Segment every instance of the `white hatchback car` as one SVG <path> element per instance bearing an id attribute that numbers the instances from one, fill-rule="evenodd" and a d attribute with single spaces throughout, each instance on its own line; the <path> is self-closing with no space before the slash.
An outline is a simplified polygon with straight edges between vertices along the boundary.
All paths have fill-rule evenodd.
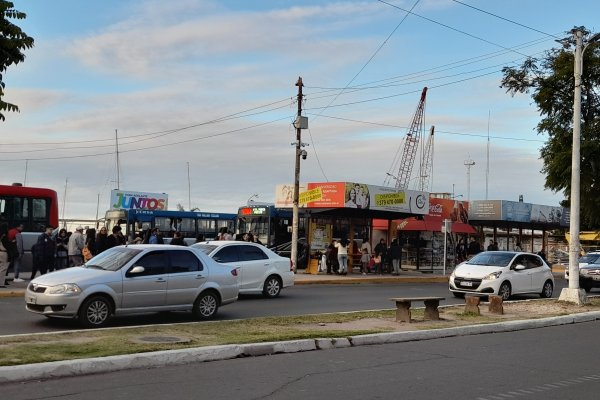
<path id="1" fill-rule="evenodd" d="M 509 299 L 513 294 L 538 294 L 545 299 L 553 295 L 554 279 L 550 268 L 540 256 L 531 253 L 503 251 L 487 251 L 478 254 L 466 261 L 458 265 L 452 273 L 449 280 L 449 290 L 457 297 L 462 297 L 466 294 L 483 295 L 499 295 L 505 300 Z"/>
<path id="2" fill-rule="evenodd" d="M 199 249 L 217 262 L 240 268 L 240 294 L 262 294 L 271 298 L 279 296 L 282 289 L 294 285 L 294 275 L 292 263 L 290 259 L 278 255 L 264 246 L 255 243 L 242 241 L 209 241 L 194 244 L 190 247 Z"/>

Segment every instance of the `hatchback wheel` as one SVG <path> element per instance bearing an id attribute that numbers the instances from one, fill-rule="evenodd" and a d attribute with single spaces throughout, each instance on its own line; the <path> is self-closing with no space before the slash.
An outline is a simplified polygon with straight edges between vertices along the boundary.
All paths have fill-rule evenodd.
<path id="1" fill-rule="evenodd" d="M 506 282 L 503 282 L 500 287 L 498 293 L 498 295 L 502 297 L 503 300 L 507 300 L 510 298 L 511 294 L 511 287 L 510 283 Z"/>
<path id="2" fill-rule="evenodd" d="M 274 276 L 269 276 L 266 280 L 264 284 L 263 293 L 266 297 L 273 298 L 279 296 L 281 289 L 282 285 L 281 281 L 278 277 Z"/>
<path id="3" fill-rule="evenodd" d="M 112 307 L 110 302 L 106 297 L 100 296 L 93 296 L 86 300 L 80 308 L 78 317 L 81 324 L 87 328 L 98 328 L 106 325 L 112 314 Z"/>
<path id="4" fill-rule="evenodd" d="M 203 320 L 210 319 L 216 315 L 218 309 L 219 301 L 217 296 L 213 291 L 209 291 L 201 294 L 196 300 L 193 306 L 193 313 L 196 318 Z"/>
<path id="5" fill-rule="evenodd" d="M 553 293 L 553 285 L 551 281 L 549 280 L 545 282 L 541 293 L 540 294 L 541 297 L 544 298 L 551 298 Z"/>

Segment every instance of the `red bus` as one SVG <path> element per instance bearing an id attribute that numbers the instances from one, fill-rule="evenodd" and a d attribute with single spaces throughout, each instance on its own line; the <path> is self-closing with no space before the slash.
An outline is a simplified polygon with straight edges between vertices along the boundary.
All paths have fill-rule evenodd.
<path id="1" fill-rule="evenodd" d="M 6 223 L 10 229 L 21 224 L 25 225 L 22 233 L 25 255 L 22 261 L 22 269 L 29 271 L 31 266 L 31 257 L 30 252 L 31 248 L 39 236 L 45 229 L 45 227 L 50 226 L 57 229 L 59 223 L 58 212 L 58 203 L 57 194 L 54 190 L 43 188 L 26 187 L 17 183 L 10 185 L 0 185 L 0 223 Z"/>

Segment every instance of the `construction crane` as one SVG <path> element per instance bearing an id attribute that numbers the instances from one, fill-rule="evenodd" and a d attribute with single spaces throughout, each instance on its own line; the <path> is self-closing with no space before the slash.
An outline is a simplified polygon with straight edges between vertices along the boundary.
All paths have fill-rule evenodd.
<path id="1" fill-rule="evenodd" d="M 433 160 L 434 138 L 434 133 L 435 127 L 431 126 L 429 135 L 426 143 L 423 150 L 423 154 L 421 159 L 420 170 L 420 178 L 419 191 L 430 191 L 430 187 L 433 170 Z"/>
<path id="2" fill-rule="evenodd" d="M 404 146 L 401 158 L 399 158 L 400 148 L 398 149 L 391 167 L 384 182 L 384 186 L 389 186 L 389 179 L 394 178 L 396 182 L 395 187 L 400 190 L 407 190 L 409 184 L 414 163 L 417 151 L 422 134 L 425 103 L 427 87 L 424 87 L 417 108 L 407 132 L 404 142 Z M 398 169 L 397 175 L 393 175 L 392 172 Z"/>

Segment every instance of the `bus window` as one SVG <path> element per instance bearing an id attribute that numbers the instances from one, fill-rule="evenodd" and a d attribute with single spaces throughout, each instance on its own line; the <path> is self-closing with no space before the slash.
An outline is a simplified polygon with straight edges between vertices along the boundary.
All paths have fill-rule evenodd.
<path id="1" fill-rule="evenodd" d="M 159 229 L 160 231 L 164 232 L 168 232 L 175 229 L 172 229 L 173 220 L 172 218 L 164 217 L 156 217 L 155 220 L 155 227 Z"/>
<path id="2" fill-rule="evenodd" d="M 45 229 L 48 219 L 48 215 L 47 200 L 34 198 L 32 201 L 32 222 L 34 231 L 42 231 Z"/>
<path id="3" fill-rule="evenodd" d="M 178 230 L 182 233 L 184 237 L 195 237 L 196 228 L 195 225 L 195 220 L 191 218 L 181 218 L 179 224 Z"/>

